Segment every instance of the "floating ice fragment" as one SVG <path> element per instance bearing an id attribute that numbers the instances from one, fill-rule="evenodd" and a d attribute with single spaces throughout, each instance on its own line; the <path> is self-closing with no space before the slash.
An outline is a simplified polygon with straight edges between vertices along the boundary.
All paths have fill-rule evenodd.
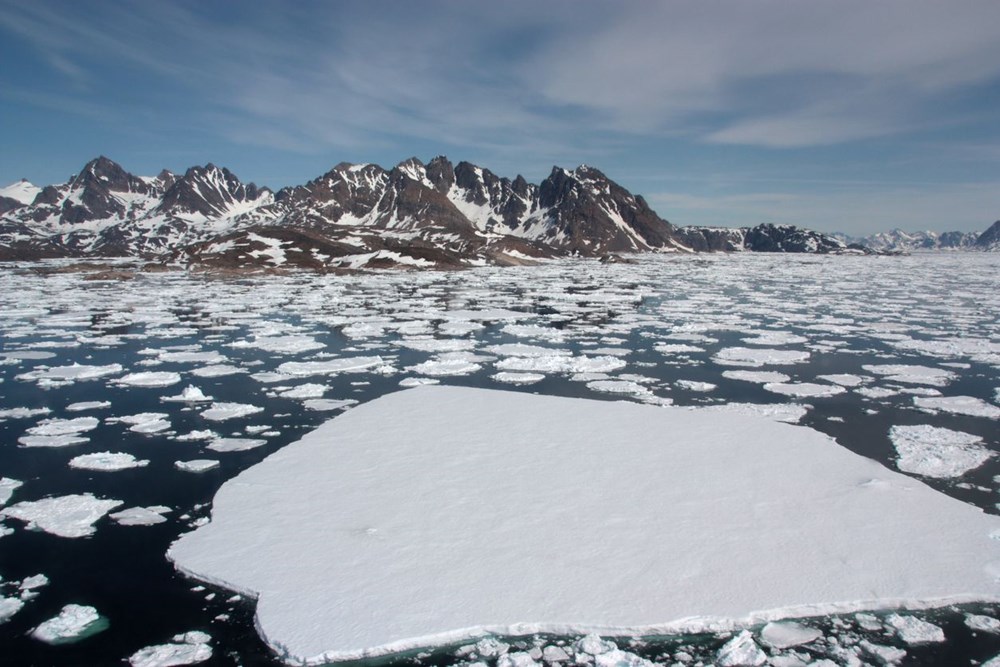
<path id="1" fill-rule="evenodd" d="M 73 468 L 100 471 L 118 471 L 132 468 L 143 467 L 149 464 L 149 460 L 138 460 L 132 454 L 124 453 L 105 452 L 80 455 L 70 460 L 69 466 Z"/>
<path id="2" fill-rule="evenodd" d="M 468 375 L 480 370 L 481 366 L 480 364 L 462 359 L 457 359 L 453 360 L 429 360 L 406 368 L 406 370 L 424 375 L 433 376 L 451 376 Z"/>
<path id="3" fill-rule="evenodd" d="M 54 535 L 70 538 L 83 537 L 94 533 L 93 524 L 111 510 L 123 504 L 122 501 L 95 498 L 91 493 L 48 498 L 37 501 L 24 501 L 0 510 L 0 516 L 6 516 L 24 521 L 29 529 L 38 529 Z"/>
<path id="4" fill-rule="evenodd" d="M 37 425 L 28 429 L 26 432 L 32 435 L 51 436 L 68 435 L 74 435 L 92 430 L 98 426 L 100 422 L 97 418 L 91 417 L 81 417 L 72 419 L 61 419 L 57 418 L 44 420 Z"/>
<path id="5" fill-rule="evenodd" d="M 805 362 L 811 354 L 806 351 L 759 348 L 731 347 L 722 349 L 713 356 L 713 360 L 718 364 L 757 367 L 768 365 L 790 365 Z"/>
<path id="6" fill-rule="evenodd" d="M 12 478 L 2 477 L 0 480 L 0 506 L 5 505 L 9 500 L 16 489 L 23 485 L 23 482 Z"/>
<path id="7" fill-rule="evenodd" d="M 206 448 L 218 452 L 225 452 L 244 451 L 262 446 L 267 444 L 266 439 L 238 438 L 219 438 L 210 443 Z"/>
<path id="8" fill-rule="evenodd" d="M 856 387 L 864 383 L 866 378 L 862 376 L 850 374 L 830 374 L 817 376 L 818 379 L 846 387 Z"/>
<path id="9" fill-rule="evenodd" d="M 190 373 L 196 377 L 207 378 L 222 377 L 232 375 L 246 373 L 245 369 L 229 364 L 216 364 L 193 369 Z"/>
<path id="10" fill-rule="evenodd" d="M 916 645 L 930 643 L 937 643 L 945 641 L 945 636 L 942 628 L 913 616 L 904 616 L 897 614 L 891 614 L 886 619 L 887 624 L 895 629 L 897 636 L 908 645 Z"/>
<path id="11" fill-rule="evenodd" d="M 225 356 L 214 350 L 212 351 L 163 351 L 158 354 L 158 359 L 163 362 L 172 363 L 193 363 L 216 364 L 222 363 L 229 360 Z"/>
<path id="12" fill-rule="evenodd" d="M 357 400 L 351 399 L 308 399 L 303 402 L 303 406 L 307 409 L 315 411 L 331 411 L 346 408 L 357 403 Z"/>
<path id="13" fill-rule="evenodd" d="M 248 416 L 248 415 L 262 412 L 264 408 L 252 405 L 232 402 L 217 402 L 200 414 L 203 418 L 214 421 L 221 421 Z"/>
<path id="14" fill-rule="evenodd" d="M 967 396 L 935 397 L 918 397 L 913 398 L 914 404 L 919 408 L 928 412 L 940 411 L 977 417 L 985 417 L 991 419 L 1000 419 L 1000 407 L 994 406 L 978 398 Z"/>
<path id="15" fill-rule="evenodd" d="M 301 377 L 316 375 L 326 375 L 347 372 L 358 372 L 383 365 L 383 359 L 379 356 L 340 358 L 324 361 L 296 362 L 284 362 L 276 369 L 279 374 Z"/>
<path id="16" fill-rule="evenodd" d="M 7 621 L 19 611 L 23 608 L 24 604 L 22 600 L 16 597 L 6 597 L 0 596 L 0 624 L 4 623 Z"/>
<path id="17" fill-rule="evenodd" d="M 797 622 L 789 621 L 767 623 L 761 631 L 761 640 L 769 646 L 779 649 L 784 649 L 808 643 L 816 640 L 823 636 L 822 632 L 816 629 Z"/>
<path id="18" fill-rule="evenodd" d="M 722 373 L 723 377 L 730 379 L 762 384 L 769 383 L 785 383 L 791 380 L 790 376 L 779 372 L 771 371 L 726 370 Z"/>
<path id="19" fill-rule="evenodd" d="M 920 384 L 940 387 L 949 384 L 956 376 L 954 372 L 945 369 L 916 365 L 881 364 L 879 365 L 862 365 L 863 370 L 882 376 L 885 380 L 907 384 Z"/>
<path id="20" fill-rule="evenodd" d="M 24 380 L 45 381 L 57 383 L 70 383 L 76 381 L 91 380 L 119 373 L 123 370 L 122 365 L 116 363 L 103 366 L 83 365 L 75 363 L 69 366 L 41 368 L 16 376 L 19 379 Z"/>
<path id="21" fill-rule="evenodd" d="M 324 344 L 317 341 L 313 337 L 304 335 L 290 335 L 286 336 L 257 336 L 251 341 L 237 341 L 229 346 L 236 349 L 246 348 L 253 348 L 262 350 L 273 354 L 292 355 L 324 348 Z"/>
<path id="22" fill-rule="evenodd" d="M 410 377 L 409 378 L 405 378 L 398 383 L 400 387 L 408 388 L 425 385 L 439 384 L 441 380 L 434 378 Z"/>
<path id="23" fill-rule="evenodd" d="M 202 663 L 212 658 L 212 649 L 209 644 L 210 638 L 207 634 L 198 632 L 190 632 L 173 638 L 175 642 L 146 647 L 133 654 L 129 659 L 130 667 L 172 667 Z"/>
<path id="24" fill-rule="evenodd" d="M 86 402 L 79 402 L 68 405 L 65 409 L 69 412 L 80 412 L 107 408 L 111 406 L 111 401 L 88 401 Z"/>
<path id="25" fill-rule="evenodd" d="M 868 640 L 863 640 L 858 644 L 864 652 L 877 660 L 880 664 L 887 665 L 893 665 L 897 664 L 905 658 L 907 654 L 906 650 L 900 648 L 873 643 Z"/>
<path id="26" fill-rule="evenodd" d="M 89 441 L 88 437 L 73 435 L 35 436 L 26 435 L 18 438 L 18 442 L 25 447 L 45 447 L 54 448 L 65 447 L 84 443 Z"/>
<path id="27" fill-rule="evenodd" d="M 94 635 L 108 628 L 109 624 L 107 620 L 101 616 L 94 607 L 75 604 L 68 604 L 63 607 L 58 616 L 48 619 L 35 628 L 31 633 L 32 637 L 42 642 L 54 645 L 59 645 L 73 643 Z"/>
<path id="28" fill-rule="evenodd" d="M 279 394 L 282 398 L 295 399 L 321 398 L 330 388 L 329 385 L 314 383 L 307 383 L 280 391 Z"/>
<path id="29" fill-rule="evenodd" d="M 966 613 L 965 616 L 965 624 L 971 629 L 975 631 L 981 631 L 993 634 L 1000 634 L 1000 620 L 990 616 L 973 614 Z"/>
<path id="30" fill-rule="evenodd" d="M 149 506 L 147 507 L 132 507 L 109 515 L 111 519 L 124 526 L 142 526 L 153 525 L 165 522 L 167 519 L 162 515 L 172 511 L 172 508 L 165 506 Z"/>
<path id="31" fill-rule="evenodd" d="M 206 459 L 196 459 L 187 461 L 175 461 L 175 467 L 182 471 L 194 473 L 200 473 L 220 466 L 220 462 L 216 460 Z"/>
<path id="32" fill-rule="evenodd" d="M 844 393 L 846 389 L 840 385 L 832 384 L 800 383 L 767 383 L 762 386 L 767 390 L 776 393 L 800 398 L 809 397 L 829 397 Z"/>
<path id="33" fill-rule="evenodd" d="M 978 436 L 945 428 L 926 425 L 897 425 L 891 427 L 889 436 L 898 454 L 897 467 L 906 472 L 937 478 L 947 478 L 958 477 L 986 462 L 993 454 L 988 448 L 978 445 L 983 439 Z"/>
<path id="34" fill-rule="evenodd" d="M 599 380 L 588 382 L 585 385 L 590 389 L 601 392 L 617 394 L 627 394 L 637 396 L 647 395 L 652 393 L 650 389 L 638 383 L 625 380 L 610 380 Z"/>
<path id="35" fill-rule="evenodd" d="M 196 403 L 201 402 L 207 402 L 213 400 L 211 396 L 206 396 L 201 389 L 190 384 L 184 389 L 180 395 L 159 398 L 161 401 L 174 402 Z"/>
<path id="36" fill-rule="evenodd" d="M 128 374 L 112 381 L 115 384 L 132 387 L 152 388 L 169 386 L 181 382 L 181 377 L 177 372 L 157 371 L 147 371 Z"/>
<path id="37" fill-rule="evenodd" d="M 839 611 L 996 598 L 999 583 L 985 565 L 996 559 L 997 542 L 987 539 L 1000 520 L 854 453 L 814 430 L 713 410 L 668 408 L 456 387 L 423 387 L 383 396 L 331 421 L 223 485 L 213 501 L 213 521 L 173 543 L 168 556 L 184 571 L 234 589 L 258 593 L 257 626 L 270 646 L 282 646 L 289 660 L 318 662 L 376 656 L 494 633 L 640 628 L 651 634 L 688 631 Z M 757 650 L 744 638 L 718 657 L 733 665 L 740 654 L 757 663 Z M 506 596 L 510 581 L 521 581 L 519 596 Z M 270 546 L 262 547 L 260 536 L 266 526 Z M 233 553 L 251 553 L 255 559 L 232 558 Z"/>
<path id="38" fill-rule="evenodd" d="M 0 410 L 0 421 L 7 419 L 24 419 L 47 414 L 52 411 L 48 408 L 28 408 L 19 407 Z"/>
<path id="39" fill-rule="evenodd" d="M 627 366 L 627 362 L 617 357 L 609 356 L 575 356 L 569 357 L 560 355 L 540 357 L 507 357 L 496 362 L 495 366 L 498 370 L 549 373 L 606 373 L 622 369 Z"/>
<path id="40" fill-rule="evenodd" d="M 706 382 L 687 380 L 676 380 L 675 385 L 686 390 L 698 392 L 710 392 L 716 389 L 718 385 Z"/>
<path id="41" fill-rule="evenodd" d="M 533 384 L 545 380 L 545 374 L 535 373 L 499 372 L 491 376 L 495 381 L 508 384 L 523 385 Z"/>
<path id="42" fill-rule="evenodd" d="M 716 664 L 720 667 L 750 666 L 757 667 L 767 662 L 767 656 L 759 647 L 748 630 L 743 630 L 720 648 L 716 658 Z"/>

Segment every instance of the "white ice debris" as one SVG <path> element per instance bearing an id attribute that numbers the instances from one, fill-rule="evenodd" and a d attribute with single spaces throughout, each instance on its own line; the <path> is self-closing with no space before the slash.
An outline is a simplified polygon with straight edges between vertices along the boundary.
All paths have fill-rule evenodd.
<path id="1" fill-rule="evenodd" d="M 632 381 L 608 379 L 606 380 L 598 380 L 587 382 L 586 385 L 589 389 L 596 391 L 615 394 L 623 394 L 637 396 L 651 395 L 653 393 L 648 388 L 638 383 Z"/>
<path id="2" fill-rule="evenodd" d="M 205 395 L 200 388 L 189 385 L 179 395 L 159 398 L 162 401 L 173 402 L 196 403 L 213 401 L 212 397 Z"/>
<path id="3" fill-rule="evenodd" d="M 318 411 L 330 411 L 342 409 L 349 407 L 357 403 L 355 399 L 308 399 L 303 402 L 303 407 L 309 410 Z"/>
<path id="4" fill-rule="evenodd" d="M 196 368 L 191 371 L 192 375 L 202 378 L 211 378 L 228 376 L 247 372 L 246 370 L 231 364 L 216 364 L 212 365 Z"/>
<path id="5" fill-rule="evenodd" d="M 908 645 L 914 645 L 943 642 L 945 638 L 943 630 L 939 627 L 931 623 L 912 616 L 904 616 L 897 614 L 891 614 L 886 619 L 887 624 L 893 628 L 900 639 Z"/>
<path id="6" fill-rule="evenodd" d="M 949 370 L 918 365 L 882 364 L 861 366 L 864 370 L 882 376 L 884 380 L 908 384 L 917 384 L 941 387 L 950 383 L 955 377 L 955 373 Z"/>
<path id="7" fill-rule="evenodd" d="M 51 436 L 64 435 L 74 435 L 92 430 L 98 426 L 100 422 L 97 418 L 91 417 L 81 417 L 72 419 L 62 419 L 56 418 L 44 420 L 37 425 L 28 429 L 27 433 L 33 435 Z"/>
<path id="8" fill-rule="evenodd" d="M 971 629 L 975 631 L 987 632 L 993 634 L 1000 634 L 1000 620 L 990 616 L 966 613 L 965 618 L 965 624 Z"/>
<path id="9" fill-rule="evenodd" d="M 1000 590 L 991 564 L 999 559 L 999 519 L 846 449 L 818 431 L 729 412 L 564 398 L 459 387 L 429 386 L 383 396 L 334 419 L 224 484 L 214 499 L 212 521 L 175 541 L 168 554 L 181 570 L 236 590 L 258 593 L 257 624 L 266 640 L 292 660 L 319 662 L 379 655 L 484 635 L 622 629 L 655 633 L 690 631 L 821 614 L 902 605 L 921 606 L 995 598 Z M 759 646 L 738 635 L 718 661 L 758 663 Z M 913 627 L 919 636 L 933 636 L 925 626 Z M 518 581 L 518 595 L 509 595 L 511 581 Z"/>
<path id="10" fill-rule="evenodd" d="M 994 419 L 1000 419 L 1000 407 L 992 405 L 978 398 L 967 396 L 925 397 L 916 396 L 913 400 L 916 407 L 928 412 L 934 412 L 939 411 L 957 414 Z"/>
<path id="11" fill-rule="evenodd" d="M 770 622 L 760 631 L 761 640 L 768 646 L 779 649 L 784 649 L 812 642 L 822 637 L 823 633 L 815 628 L 810 627 L 801 623 L 792 621 Z"/>
<path id="12" fill-rule="evenodd" d="M 724 378 L 761 384 L 770 383 L 785 383 L 791 380 L 790 376 L 779 372 L 771 371 L 726 370 L 722 374 Z"/>
<path id="13" fill-rule="evenodd" d="M 150 646 L 139 650 L 129 658 L 129 664 L 133 667 L 172 667 L 202 663 L 212 658 L 212 649 L 209 643 L 212 637 L 202 632 L 189 632 L 173 637 L 171 643 Z"/>
<path id="14" fill-rule="evenodd" d="M 195 459 L 187 461 L 175 461 L 174 465 L 178 469 L 186 472 L 199 473 L 215 468 L 219 467 L 220 464 L 218 460 L 208 459 Z"/>
<path id="15" fill-rule="evenodd" d="M 143 467 L 149 465 L 149 460 L 138 460 L 130 453 L 110 452 L 109 451 L 79 455 L 69 461 L 69 467 L 97 471 L 118 471 L 132 468 Z"/>
<path id="16" fill-rule="evenodd" d="M 759 416 L 771 419 L 775 421 L 790 423 L 794 424 L 800 421 L 808 412 L 809 406 L 792 403 L 766 404 L 738 403 L 726 403 L 724 404 L 708 406 L 697 409 L 707 411 L 725 412 L 753 416 Z"/>
<path id="17" fill-rule="evenodd" d="M 147 371 L 128 374 L 114 380 L 113 383 L 124 386 L 131 387 L 154 388 L 170 386 L 180 382 L 181 378 L 179 373 L 167 371 Z"/>
<path id="18" fill-rule="evenodd" d="M 0 506 L 4 505 L 9 501 L 15 490 L 22 486 L 23 482 L 15 479 L 4 477 L 0 477 Z"/>
<path id="19" fill-rule="evenodd" d="M 6 516 L 26 522 L 28 529 L 38 529 L 54 535 L 71 538 L 82 537 L 93 534 L 95 530 L 93 524 L 111 510 L 123 504 L 122 501 L 97 498 L 90 493 L 47 498 L 36 501 L 24 501 L 0 510 L 0 516 Z"/>
<path id="20" fill-rule="evenodd" d="M 322 349 L 325 345 L 317 341 L 313 337 L 304 335 L 287 335 L 283 336 L 257 336 L 251 341 L 237 341 L 229 346 L 233 348 L 255 348 L 272 354 L 291 355 Z"/>
<path id="21" fill-rule="evenodd" d="M 406 368 L 406 370 L 423 375 L 435 377 L 444 376 L 451 376 L 468 375 L 474 373 L 480 369 L 481 365 L 478 363 L 464 359 L 439 360 L 433 359 Z"/>
<path id="22" fill-rule="evenodd" d="M 287 388 L 278 392 L 282 398 L 295 399 L 321 398 L 331 387 L 325 384 L 311 383 L 306 383 L 293 387 Z"/>
<path id="23" fill-rule="evenodd" d="M 0 421 L 8 419 L 26 419 L 51 413 L 50 408 L 32 408 L 17 407 L 13 408 L 0 409 Z"/>
<path id="24" fill-rule="evenodd" d="M 509 357 L 496 361 L 495 366 L 498 370 L 507 371 L 549 373 L 607 373 L 622 369 L 628 364 L 625 360 L 612 356 L 578 356 L 550 355 L 549 356 Z"/>
<path id="25" fill-rule="evenodd" d="M 152 434 L 161 432 L 170 428 L 169 415 L 166 413 L 139 413 L 139 414 L 117 417 L 111 417 L 104 420 L 108 423 L 122 423 L 130 425 L 129 431 L 144 434 Z"/>
<path id="26" fill-rule="evenodd" d="M 982 438 L 975 435 L 940 427 L 925 425 L 896 425 L 891 427 L 889 436 L 898 454 L 897 467 L 903 471 L 935 478 L 951 478 L 960 476 L 986 462 L 994 454 L 987 447 L 980 445 Z"/>
<path id="27" fill-rule="evenodd" d="M 720 667 L 727 667 L 748 666 L 757 667 L 767 662 L 767 656 L 760 648 L 755 641 L 752 634 L 747 630 L 743 630 L 720 648 L 716 657 L 716 664 Z"/>
<path id="28" fill-rule="evenodd" d="M 201 416 L 206 419 L 213 421 L 223 421 L 231 419 L 243 417 L 261 412 L 265 409 L 264 408 L 252 405 L 232 402 L 215 402 L 207 409 L 202 412 Z"/>
<path id="29" fill-rule="evenodd" d="M 491 376 L 495 381 L 508 384 L 521 385 L 535 384 L 545 379 L 546 375 L 538 373 L 499 372 Z"/>
<path id="30" fill-rule="evenodd" d="M 712 383 L 681 379 L 683 380 L 677 380 L 674 384 L 679 387 L 686 390 L 704 393 L 714 391 L 717 387 L 717 385 Z"/>
<path id="31" fill-rule="evenodd" d="M 207 449 L 218 452 L 227 452 L 244 451 L 262 446 L 268 443 L 265 439 L 241 438 L 219 438 L 212 441 L 207 447 Z"/>
<path id="32" fill-rule="evenodd" d="M 286 362 L 278 366 L 277 372 L 288 376 L 304 377 L 316 375 L 328 375 L 346 372 L 358 372 L 370 369 L 384 364 L 383 358 L 377 356 L 340 358 L 322 361 Z"/>
<path id="33" fill-rule="evenodd" d="M 88 411 L 107 408 L 111 406 L 111 401 L 87 401 L 85 402 L 79 402 L 68 405 L 65 409 L 69 412 L 79 412 Z"/>
<path id="34" fill-rule="evenodd" d="M 153 525 L 164 522 L 168 519 L 162 515 L 172 511 L 172 508 L 165 506 L 150 506 L 146 507 L 133 507 L 108 515 L 120 525 L 131 526 L 140 526 Z"/>
<path id="35" fill-rule="evenodd" d="M 399 382 L 400 387 L 408 388 L 413 387 L 432 384 L 439 384 L 441 380 L 434 378 L 408 377 Z"/>
<path id="36" fill-rule="evenodd" d="M 122 372 L 123 367 L 118 363 L 101 366 L 74 364 L 68 366 L 45 368 L 39 368 L 17 376 L 17 379 L 36 381 L 40 383 L 66 384 L 78 381 L 91 380 Z"/>
<path id="37" fill-rule="evenodd" d="M 774 349 L 764 348 L 728 347 L 721 350 L 712 357 L 717 364 L 756 367 L 771 365 L 788 365 L 806 362 L 811 354 L 807 351 Z"/>
<path id="38" fill-rule="evenodd" d="M 0 624 L 7 622 L 14 615 L 23 608 L 24 603 L 20 598 L 14 597 L 8 597 L 0 596 Z"/>
<path id="39" fill-rule="evenodd" d="M 58 615 L 43 622 L 30 633 L 33 638 L 46 643 L 56 645 L 71 643 L 93 635 L 107 628 L 109 623 L 97 612 L 95 607 L 75 604 L 68 604 L 63 607 Z"/>
<path id="40" fill-rule="evenodd" d="M 818 376 L 817 379 L 832 383 L 846 387 L 856 387 L 864 383 L 866 378 L 862 376 L 851 374 L 828 374 Z"/>
<path id="41" fill-rule="evenodd" d="M 810 398 L 815 397 L 820 398 L 833 396 L 844 393 L 847 391 L 844 387 L 836 384 L 796 383 L 767 383 L 763 385 L 764 389 L 776 393 L 789 396 L 801 398 L 808 397 Z"/>

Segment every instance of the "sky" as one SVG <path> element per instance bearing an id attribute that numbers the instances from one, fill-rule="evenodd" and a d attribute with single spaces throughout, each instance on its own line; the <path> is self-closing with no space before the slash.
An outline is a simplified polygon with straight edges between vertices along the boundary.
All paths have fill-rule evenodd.
<path id="1" fill-rule="evenodd" d="M 214 162 L 248 181 L 276 189 L 314 179 L 339 162 L 373 162 L 388 168 L 410 157 L 467 160 L 511 179 L 518 174 L 538 184 L 555 165 L 570 168 L 587 163 L 648 201 L 660 216 L 678 225 L 738 226 L 772 222 L 861 235 L 893 228 L 980 231 L 1000 217 L 1000 3 L 996 0 L 614 0 L 483 1 L 195 2 L 0 0 L 0 186 L 24 177 L 38 185 L 64 182 L 92 158 L 103 154 L 139 176 Z"/>

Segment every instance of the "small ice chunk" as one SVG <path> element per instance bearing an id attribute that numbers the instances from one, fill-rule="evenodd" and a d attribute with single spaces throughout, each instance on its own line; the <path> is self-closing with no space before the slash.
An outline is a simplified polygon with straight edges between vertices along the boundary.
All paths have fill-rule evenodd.
<path id="1" fill-rule="evenodd" d="M 17 379 L 43 381 L 58 383 L 70 383 L 75 381 L 90 380 L 119 373 L 124 369 L 118 363 L 102 366 L 74 364 L 69 366 L 42 368 L 31 371 L 17 376 Z"/>
<path id="2" fill-rule="evenodd" d="M 111 401 L 87 401 L 85 402 L 79 402 L 68 405 L 65 409 L 69 412 L 80 412 L 107 408 L 111 406 Z"/>
<path id="3" fill-rule="evenodd" d="M 129 526 L 142 526 L 158 524 L 168 520 L 162 515 L 172 511 L 172 508 L 165 506 L 150 506 L 146 507 L 133 507 L 108 515 L 120 525 Z"/>
<path id="4" fill-rule="evenodd" d="M 724 378 L 761 384 L 770 383 L 785 383 L 791 380 L 790 376 L 779 372 L 771 371 L 726 370 L 722 374 Z"/>
<path id="5" fill-rule="evenodd" d="M 0 510 L 0 516 L 6 516 L 24 521 L 29 529 L 38 529 L 54 535 L 70 538 L 83 537 L 93 534 L 95 530 L 93 524 L 111 510 L 123 504 L 120 500 L 100 499 L 88 493 L 47 498 L 37 501 L 24 501 Z"/>
<path id="6" fill-rule="evenodd" d="M 89 441 L 88 437 L 73 435 L 37 436 L 26 435 L 18 438 L 18 442 L 25 447 L 40 447 L 57 448 L 70 446 L 84 443 Z"/>
<path id="7" fill-rule="evenodd" d="M 994 419 L 1000 419 L 1000 408 L 992 405 L 978 398 L 967 396 L 937 397 L 916 397 L 912 400 L 918 408 L 928 412 L 942 411 L 957 414 Z"/>
<path id="8" fill-rule="evenodd" d="M 20 582 L 19 587 L 22 600 L 27 600 L 37 596 L 36 589 L 41 588 L 49 584 L 49 580 L 47 576 L 43 574 L 37 574 L 25 578 Z"/>
<path id="9" fill-rule="evenodd" d="M 823 632 L 798 622 L 784 621 L 767 623 L 761 631 L 761 640 L 769 646 L 779 649 L 784 649 L 808 643 L 816 640 L 823 636 Z"/>
<path id="10" fill-rule="evenodd" d="M 840 394 L 845 393 L 846 389 L 842 386 L 834 384 L 798 383 L 767 383 L 763 385 L 764 389 L 776 393 L 789 396 L 801 398 L 818 398 L 834 396 Z"/>
<path id="11" fill-rule="evenodd" d="M 28 429 L 26 433 L 32 435 L 47 436 L 76 435 L 81 433 L 90 431 L 97 427 L 100 423 L 98 419 L 94 417 L 78 417 L 80 418 L 66 419 L 55 418 L 44 420 L 35 426 Z"/>
<path id="12" fill-rule="evenodd" d="M 211 378 L 228 376 L 248 372 L 244 369 L 230 364 L 215 364 L 193 369 L 190 373 L 196 377 L 207 378 Z"/>
<path id="13" fill-rule="evenodd" d="M 546 375 L 538 373 L 500 372 L 499 372 L 491 376 L 495 381 L 508 384 L 523 385 L 534 384 L 545 379 Z"/>
<path id="14" fill-rule="evenodd" d="M 451 376 L 468 375 L 480 370 L 481 365 L 472 361 L 461 359 L 437 360 L 433 359 L 406 368 L 405 370 L 429 376 Z"/>
<path id="15" fill-rule="evenodd" d="M 12 478 L 2 477 L 0 480 L 0 506 L 5 505 L 9 500 L 16 489 L 23 485 L 23 482 Z"/>
<path id="16" fill-rule="evenodd" d="M 607 393 L 635 395 L 636 396 L 648 395 L 652 393 L 648 388 L 636 382 L 621 380 L 607 379 L 609 380 L 598 380 L 585 383 L 588 388 L 593 390 Z"/>
<path id="17" fill-rule="evenodd" d="M 175 440 L 184 442 L 204 440 L 212 440 L 218 438 L 219 436 L 215 431 L 205 429 L 207 430 L 195 430 L 183 435 L 175 436 Z"/>
<path id="18" fill-rule="evenodd" d="M 262 412 L 264 408 L 252 405 L 232 402 L 214 402 L 212 406 L 201 413 L 202 418 L 214 421 L 222 421 L 246 416 Z"/>
<path id="19" fill-rule="evenodd" d="M 945 641 L 945 636 L 943 631 L 940 627 L 912 616 L 904 616 L 897 614 L 892 614 L 886 618 L 886 622 L 895 630 L 898 637 L 908 645 L 916 645 L 930 643 L 937 643 Z"/>
<path id="20" fill-rule="evenodd" d="M 747 415 L 756 415 L 766 417 L 776 421 L 797 424 L 808 411 L 808 406 L 793 403 L 777 404 L 731 403 L 725 404 L 706 406 L 697 409 L 711 411 L 730 412 Z"/>
<path id="21" fill-rule="evenodd" d="M 219 438 L 210 443 L 206 448 L 218 452 L 227 452 L 244 451 L 262 446 L 268 443 L 265 439 L 239 438 Z"/>
<path id="22" fill-rule="evenodd" d="M 355 399 L 318 399 L 308 399 L 303 402 L 303 406 L 307 409 L 315 411 L 331 411 L 346 408 L 357 403 Z"/>
<path id="23" fill-rule="evenodd" d="M 107 451 L 80 455 L 69 460 L 69 466 L 73 468 L 97 471 L 117 471 L 145 466 L 149 465 L 149 460 L 138 460 L 130 453 L 110 452 Z"/>
<path id="24" fill-rule="evenodd" d="M 24 602 L 20 598 L 14 597 L 6 597 L 0 596 L 0 624 L 1 624 L 7 621 L 19 611 L 24 606 Z"/>
<path id="25" fill-rule="evenodd" d="M 951 478 L 960 476 L 986 462 L 993 456 L 992 450 L 978 444 L 983 440 L 979 436 L 945 428 L 926 425 L 897 425 L 891 427 L 889 436 L 898 454 L 897 467 L 903 471 L 935 478 Z"/>
<path id="26" fill-rule="evenodd" d="M 497 667 L 540 667 L 540 663 L 535 660 L 528 652 L 509 652 L 497 659 Z"/>
<path id="27" fill-rule="evenodd" d="M 400 387 L 408 388 L 426 385 L 439 384 L 440 380 L 435 378 L 415 377 L 408 377 L 399 382 Z"/>
<path id="28" fill-rule="evenodd" d="M 306 383 L 278 392 L 282 398 L 295 399 L 301 399 L 320 398 L 330 389 L 329 385 L 314 383 Z"/>
<path id="29" fill-rule="evenodd" d="M 167 397 L 161 397 L 160 401 L 175 402 L 195 403 L 213 401 L 212 397 L 205 395 L 201 389 L 192 385 L 188 385 L 179 395 Z"/>
<path id="30" fill-rule="evenodd" d="M 671 343 L 658 343 L 654 345 L 654 349 L 658 352 L 664 355 L 688 354 L 704 352 L 703 348 L 687 344 Z"/>
<path id="31" fill-rule="evenodd" d="M 198 632 L 190 632 L 174 637 L 175 642 L 146 647 L 133 654 L 129 659 L 130 667 L 170 667 L 202 663 L 212 658 L 212 649 L 209 644 L 210 638 L 207 634 Z"/>
<path id="32" fill-rule="evenodd" d="M 873 364 L 861 366 L 864 370 L 881 376 L 888 381 L 907 384 L 917 384 L 941 387 L 950 383 L 957 375 L 953 372 L 945 369 L 916 365 L 894 364 Z"/>
<path id="33" fill-rule="evenodd" d="M 759 647 L 748 630 L 743 630 L 721 647 L 716 656 L 716 664 L 720 667 L 752 666 L 757 667 L 767 662 L 767 656 Z"/>
<path id="34" fill-rule="evenodd" d="M 709 392 L 716 389 L 718 385 L 706 382 L 687 380 L 676 380 L 675 385 L 686 390 L 698 392 Z"/>
<path id="35" fill-rule="evenodd" d="M 113 383 L 124 386 L 130 387 L 153 388 L 170 386 L 181 382 L 181 377 L 177 372 L 159 371 L 149 371 L 145 372 L 130 373 L 114 380 Z"/>
<path id="36" fill-rule="evenodd" d="M 14 408 L 0 409 L 0 421 L 7 419 L 25 419 L 47 414 L 52 411 L 48 408 L 32 408 L 16 407 Z"/>
<path id="37" fill-rule="evenodd" d="M 31 633 L 32 637 L 40 641 L 54 645 L 66 644 L 76 642 L 105 630 L 109 625 L 108 621 L 100 615 L 94 607 L 75 604 L 68 604 L 63 607 L 58 616 L 48 619 L 35 628 Z"/>
<path id="38" fill-rule="evenodd" d="M 302 377 L 316 375 L 326 375 L 344 372 L 357 372 L 383 365 L 384 361 L 378 356 L 341 358 L 324 361 L 292 362 L 283 363 L 276 369 L 279 374 Z"/>
<path id="39" fill-rule="evenodd" d="M 575 642 L 574 647 L 577 652 L 595 656 L 615 650 L 619 647 L 613 642 L 603 640 L 598 634 L 588 634 Z"/>
<path id="40" fill-rule="evenodd" d="M 897 664 L 906 657 L 907 653 L 904 649 L 873 643 L 867 640 L 862 640 L 859 644 L 862 650 L 877 660 L 880 664 L 889 665 Z"/>
<path id="41" fill-rule="evenodd" d="M 206 459 L 196 459 L 187 461 L 175 461 L 174 465 L 178 469 L 187 472 L 196 473 L 200 473 L 220 466 L 219 460 Z"/>
<path id="42" fill-rule="evenodd" d="M 713 359 L 717 364 L 757 367 L 768 365 L 788 365 L 800 363 L 807 360 L 811 354 L 807 351 L 760 348 L 731 347 L 722 349 L 714 355 Z"/>
<path id="43" fill-rule="evenodd" d="M 966 613 L 965 616 L 965 622 L 966 626 L 975 631 L 980 631 L 995 634 L 1000 634 L 1000 620 L 990 616 L 973 614 Z"/>
<path id="44" fill-rule="evenodd" d="M 846 387 L 856 387 L 864 383 L 865 379 L 864 377 L 858 375 L 848 374 L 829 374 L 817 376 L 817 379 Z"/>

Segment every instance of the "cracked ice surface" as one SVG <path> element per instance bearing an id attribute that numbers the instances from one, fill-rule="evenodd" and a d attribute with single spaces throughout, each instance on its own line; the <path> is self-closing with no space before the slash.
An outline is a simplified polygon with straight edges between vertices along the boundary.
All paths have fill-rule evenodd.
<path id="1" fill-rule="evenodd" d="M 296 658 L 347 659 L 460 640 L 487 631 L 512 634 L 618 628 L 626 632 L 696 630 L 745 619 L 765 620 L 895 605 L 927 606 L 947 600 L 994 599 L 1000 592 L 995 576 L 1000 544 L 989 535 L 1000 528 L 1000 520 L 847 450 L 813 430 L 717 410 L 666 408 L 455 387 L 428 386 L 397 392 L 352 409 L 225 484 L 215 498 L 212 522 L 177 540 L 168 554 L 178 567 L 214 583 L 258 594 L 257 623 L 268 641 Z M 751 638 L 740 636 L 719 660 L 760 656 Z M 931 637 L 929 630 L 907 619 L 896 625 L 897 632 Z M 510 581 L 518 581 L 521 595 L 508 595 Z M 266 526 L 269 547 L 258 538 Z"/>

